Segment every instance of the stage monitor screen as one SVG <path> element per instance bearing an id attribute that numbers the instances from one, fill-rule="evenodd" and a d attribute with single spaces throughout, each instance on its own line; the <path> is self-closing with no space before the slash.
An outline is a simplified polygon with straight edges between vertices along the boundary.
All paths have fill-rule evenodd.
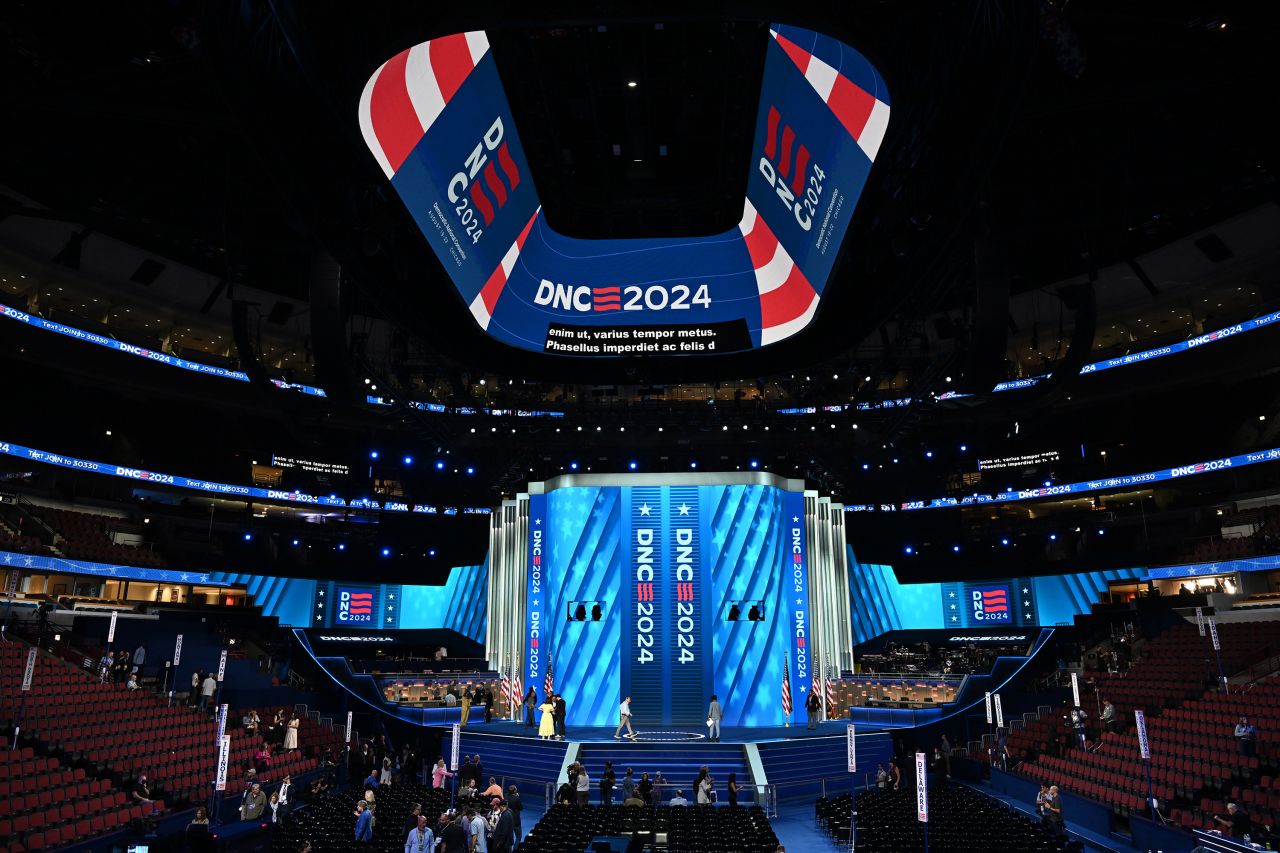
<path id="1" fill-rule="evenodd" d="M 520 349 L 570 357 L 717 355 L 760 348 L 800 333 L 815 317 L 869 173 L 887 130 L 890 109 L 887 88 L 878 71 L 856 50 L 828 36 L 791 26 L 773 25 L 769 35 L 741 221 L 728 231 L 710 236 L 588 240 L 558 234 L 548 226 L 485 32 L 475 31 L 437 38 L 396 54 L 372 74 L 359 101 L 358 118 L 366 144 L 435 253 L 477 324 L 493 338 Z"/>

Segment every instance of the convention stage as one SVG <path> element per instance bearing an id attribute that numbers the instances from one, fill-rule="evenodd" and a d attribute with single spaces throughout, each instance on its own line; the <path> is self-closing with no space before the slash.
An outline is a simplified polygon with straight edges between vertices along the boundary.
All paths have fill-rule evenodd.
<path id="1" fill-rule="evenodd" d="M 564 742 L 583 743 L 627 743 L 634 744 L 657 743 L 684 743 L 692 745 L 714 743 L 707 738 L 708 731 L 706 727 L 699 729 L 686 726 L 664 726 L 652 728 L 633 727 L 637 733 L 637 738 L 614 738 L 615 726 L 580 726 L 568 725 Z M 849 722 L 845 719 L 819 723 L 817 729 L 808 729 L 804 722 L 790 726 L 722 727 L 719 743 L 747 744 L 819 737 L 845 737 Z M 527 737 L 538 741 L 537 726 L 531 728 L 519 723 L 495 720 L 491 723 L 467 727 L 465 733 Z M 896 726 L 875 727 L 858 725 L 856 730 L 859 734 L 900 727 Z"/>

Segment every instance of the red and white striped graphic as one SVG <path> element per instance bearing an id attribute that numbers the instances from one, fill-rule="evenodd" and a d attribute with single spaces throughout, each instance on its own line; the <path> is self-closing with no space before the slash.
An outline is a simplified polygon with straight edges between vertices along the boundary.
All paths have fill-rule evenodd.
<path id="1" fill-rule="evenodd" d="M 760 345 L 764 346 L 784 339 L 798 332 L 810 323 L 817 309 L 819 297 L 815 290 L 748 199 L 744 203 L 744 214 L 739 226 L 754 269 L 760 301 L 762 326 Z"/>
<path id="2" fill-rule="evenodd" d="M 394 175 L 489 49 L 488 37 L 482 30 L 446 36 L 417 45 L 394 56 L 381 66 L 367 82 L 359 102 L 359 122 L 366 143 L 389 179 Z"/>
<path id="3" fill-rule="evenodd" d="M 874 161 L 887 129 L 890 110 L 889 105 L 855 84 L 830 65 L 771 29 L 771 34 L 803 74 L 817 93 L 857 142 L 869 159 Z"/>
<path id="4" fill-rule="evenodd" d="M 539 206 L 481 289 L 470 305 L 470 310 L 473 316 L 482 329 L 488 329 L 494 309 L 498 300 L 541 209 Z"/>

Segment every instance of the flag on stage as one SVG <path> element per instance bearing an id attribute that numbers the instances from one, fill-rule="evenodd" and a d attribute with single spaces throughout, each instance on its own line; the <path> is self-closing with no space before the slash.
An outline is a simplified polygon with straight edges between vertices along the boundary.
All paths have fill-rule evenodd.
<path id="1" fill-rule="evenodd" d="M 829 719 L 835 706 L 836 702 L 835 680 L 837 676 L 835 669 L 831 664 L 829 654 L 828 656 L 825 682 L 827 713 Z"/>
<path id="2" fill-rule="evenodd" d="M 544 681 L 544 694 L 549 695 L 553 692 L 554 686 L 553 660 L 549 660 L 548 663 L 546 675 Z"/>
<path id="3" fill-rule="evenodd" d="M 514 698 L 513 702 L 513 706 L 517 703 L 522 703 L 524 694 L 523 686 L 519 666 L 513 663 L 512 683 L 511 690 Z"/>
<path id="4" fill-rule="evenodd" d="M 514 704 L 512 689 L 512 685 L 505 660 L 501 669 L 501 683 L 500 688 L 501 696 L 509 706 Z"/>
<path id="5" fill-rule="evenodd" d="M 782 682 L 782 705 L 785 715 L 789 718 L 793 710 L 789 670 L 789 654 L 784 660 L 784 672 Z"/>

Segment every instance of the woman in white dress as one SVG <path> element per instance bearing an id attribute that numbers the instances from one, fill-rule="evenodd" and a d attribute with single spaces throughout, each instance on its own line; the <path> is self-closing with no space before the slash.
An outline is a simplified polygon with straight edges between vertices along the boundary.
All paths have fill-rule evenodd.
<path id="1" fill-rule="evenodd" d="M 286 751 L 298 749 L 298 731 L 300 724 L 300 719 L 295 715 L 289 721 L 286 728 L 283 747 Z"/>

